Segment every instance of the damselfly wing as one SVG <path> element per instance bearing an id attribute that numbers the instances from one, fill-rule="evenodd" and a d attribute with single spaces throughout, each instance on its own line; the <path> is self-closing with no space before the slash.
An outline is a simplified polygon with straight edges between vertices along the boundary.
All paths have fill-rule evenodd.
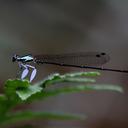
<path id="1" fill-rule="evenodd" d="M 63 65 L 61 66 L 65 65 L 74 66 L 72 65 L 76 66 L 80 66 L 82 68 L 84 66 L 101 66 L 109 61 L 110 59 L 109 55 L 106 55 L 108 54 L 101 52 L 103 53 L 97 52 L 84 52 L 86 53 L 82 52 L 84 53 L 71 53 L 67 54 L 47 55 L 48 54 L 34 56 L 36 62 L 39 63 L 54 64 Z"/>

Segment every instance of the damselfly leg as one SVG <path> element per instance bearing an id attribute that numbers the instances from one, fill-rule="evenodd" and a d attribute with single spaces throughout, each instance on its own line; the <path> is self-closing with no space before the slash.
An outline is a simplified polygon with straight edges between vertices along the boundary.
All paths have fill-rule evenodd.
<path id="1" fill-rule="evenodd" d="M 32 72 L 30 76 L 30 82 L 35 78 L 36 74 L 37 71 L 35 67 L 27 64 L 19 63 L 20 70 L 21 76 L 19 77 L 23 80 L 26 76 L 27 78 L 27 76 L 29 73 L 29 68 L 33 69 L 32 70 Z"/>

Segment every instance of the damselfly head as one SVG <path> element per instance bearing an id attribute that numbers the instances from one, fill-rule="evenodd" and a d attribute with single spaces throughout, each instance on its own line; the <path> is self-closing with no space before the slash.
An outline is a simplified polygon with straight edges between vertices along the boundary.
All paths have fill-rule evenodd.
<path id="1" fill-rule="evenodd" d="M 12 58 L 12 62 L 15 62 L 17 59 L 18 55 L 15 54 Z"/>

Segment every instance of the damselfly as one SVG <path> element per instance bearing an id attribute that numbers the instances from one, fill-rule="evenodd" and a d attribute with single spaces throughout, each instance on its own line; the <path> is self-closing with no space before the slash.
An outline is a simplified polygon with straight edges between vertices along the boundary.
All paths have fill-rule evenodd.
<path id="1" fill-rule="evenodd" d="M 35 78 L 37 71 L 37 69 L 33 66 L 28 63 L 33 62 L 39 64 L 51 64 L 55 65 L 64 66 L 80 68 L 94 69 L 99 70 L 111 71 L 115 72 L 119 72 L 128 73 L 128 70 L 123 70 L 107 68 L 103 68 L 102 65 L 103 65 L 109 61 L 110 59 L 109 55 L 103 52 L 86 52 L 84 53 L 71 53 L 67 54 L 51 55 L 39 55 L 33 56 L 29 54 L 30 55 L 18 56 L 20 55 L 15 55 L 12 57 L 12 61 L 14 62 L 18 62 L 19 67 L 24 69 L 23 70 L 21 75 L 21 79 L 23 79 L 27 76 L 29 72 L 29 68 L 33 69 L 30 77 L 30 81 L 31 81 Z M 101 66 L 102 67 L 97 67 L 97 66 Z"/>

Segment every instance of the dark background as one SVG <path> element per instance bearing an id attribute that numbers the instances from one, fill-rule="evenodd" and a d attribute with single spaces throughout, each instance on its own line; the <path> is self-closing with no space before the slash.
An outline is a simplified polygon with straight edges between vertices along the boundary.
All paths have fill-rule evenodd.
<path id="1" fill-rule="evenodd" d="M 62 53 L 94 51 L 98 51 L 105 52 L 109 54 L 111 58 L 110 62 L 103 67 L 108 67 L 120 69 L 128 69 L 128 8 L 128 1 L 106 0 L 24 0 L 11 0 L 13 1 L 5 0 L 1 0 L 0 3 L 0 72 L 0 81 L 2 86 L 5 81 L 10 78 L 15 78 L 16 73 L 18 69 L 18 65 L 11 62 L 11 56 L 16 53 L 22 55 L 30 53 L 33 54 L 41 54 L 46 53 L 50 54 L 57 53 Z M 128 93 L 128 78 L 127 74 L 120 73 L 106 72 L 101 72 L 102 76 L 98 79 L 97 83 L 114 84 L 121 85 L 124 89 L 124 94 L 120 94 L 113 92 L 99 92 L 85 93 L 73 94 L 51 98 L 43 103 L 39 102 L 28 107 L 28 108 L 32 109 L 43 110 L 54 110 L 67 112 L 78 113 L 88 115 L 88 120 L 81 122 L 78 121 L 74 122 L 62 122 L 46 121 L 42 123 L 42 128 L 43 126 L 47 127 L 52 126 L 58 127 L 89 128 L 124 128 L 128 127 L 128 99 L 127 101 Z M 37 67 L 38 73 L 36 78 L 33 82 L 40 80 L 51 73 L 58 72 L 62 73 L 76 71 L 81 71 L 81 69 L 69 68 L 64 68 L 56 66 L 47 66 L 43 66 Z"/>

